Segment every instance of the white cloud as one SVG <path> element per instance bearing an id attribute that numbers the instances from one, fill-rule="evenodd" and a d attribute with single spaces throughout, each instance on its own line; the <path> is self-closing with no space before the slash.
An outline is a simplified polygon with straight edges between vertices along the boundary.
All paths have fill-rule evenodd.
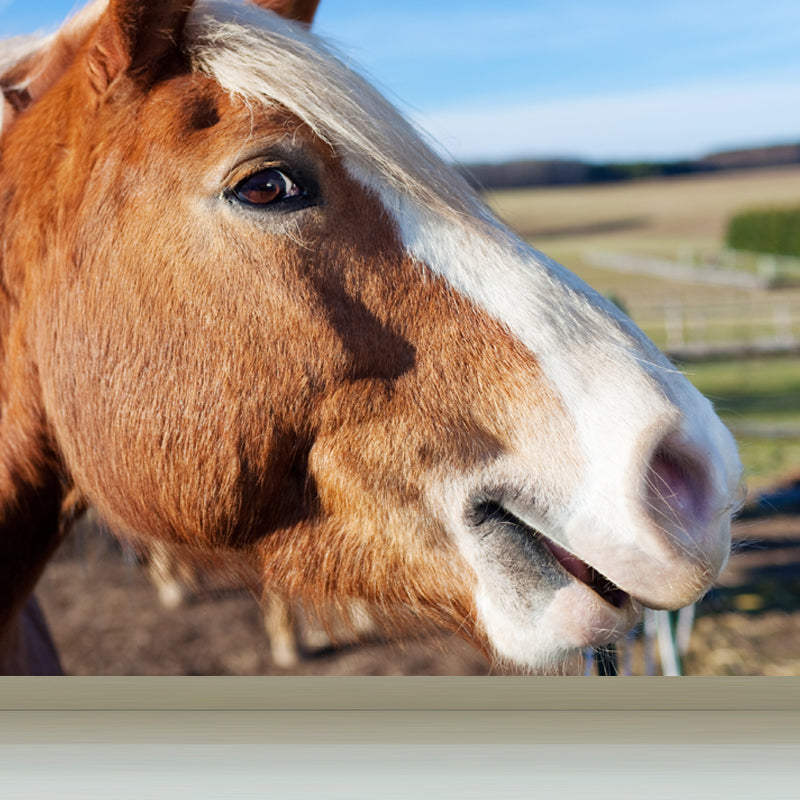
<path id="1" fill-rule="evenodd" d="M 483 99 L 473 106 L 416 114 L 416 122 L 460 161 L 522 157 L 573 156 L 597 160 L 645 158 L 649 159 L 691 157 L 724 148 L 800 140 L 800 81 L 782 79 L 760 83 L 735 83 L 692 85 L 646 92 L 612 93 L 565 100 L 491 106 Z"/>

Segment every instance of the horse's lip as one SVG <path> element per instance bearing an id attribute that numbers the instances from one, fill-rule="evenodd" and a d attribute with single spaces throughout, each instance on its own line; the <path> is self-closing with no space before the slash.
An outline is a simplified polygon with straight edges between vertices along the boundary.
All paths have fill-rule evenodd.
<path id="1" fill-rule="evenodd" d="M 621 611 L 632 603 L 633 598 L 592 566 L 554 541 L 541 531 L 541 527 L 534 527 L 522 519 L 505 505 L 492 501 L 475 504 L 472 516 L 473 525 L 480 527 L 491 521 L 513 528 L 538 544 L 540 548 L 546 550 L 562 571 L 589 589 L 604 603 L 613 608 Z"/>
<path id="2" fill-rule="evenodd" d="M 621 608 L 632 598 L 625 592 L 593 567 L 551 540 L 539 532 L 543 544 L 550 552 L 563 569 L 598 595 L 603 601 L 616 608 Z"/>

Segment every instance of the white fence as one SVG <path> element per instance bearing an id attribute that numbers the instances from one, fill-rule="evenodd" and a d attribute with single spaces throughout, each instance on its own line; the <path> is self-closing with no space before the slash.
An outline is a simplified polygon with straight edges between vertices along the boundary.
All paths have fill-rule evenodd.
<path id="1" fill-rule="evenodd" d="M 758 300 L 707 305 L 692 305 L 671 301 L 656 305 L 633 307 L 627 310 L 634 320 L 659 347 L 672 354 L 697 356 L 745 352 L 787 352 L 800 349 L 800 297 L 782 299 L 777 295 L 775 300 Z"/>
<path id="2" fill-rule="evenodd" d="M 761 254 L 741 253 L 725 250 L 703 255 L 689 249 L 679 254 L 677 260 L 635 254 L 600 251 L 591 251 L 583 253 L 583 261 L 592 266 L 622 272 L 651 275 L 662 279 L 682 282 L 731 287 L 749 290 L 767 289 L 781 285 L 800 285 L 800 259 L 791 257 Z"/>
<path id="3" fill-rule="evenodd" d="M 744 289 L 767 289 L 772 276 L 729 269 L 719 266 L 712 267 L 695 265 L 692 261 L 678 262 L 661 258 L 620 253 L 600 252 L 588 252 L 583 255 L 583 260 L 589 265 L 621 272 L 651 275 L 662 279 L 719 286 L 733 286 Z"/>

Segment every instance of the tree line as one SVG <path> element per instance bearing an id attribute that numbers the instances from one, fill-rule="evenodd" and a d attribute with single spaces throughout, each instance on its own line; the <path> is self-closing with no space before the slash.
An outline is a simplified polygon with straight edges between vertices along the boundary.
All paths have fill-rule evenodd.
<path id="1" fill-rule="evenodd" d="M 497 189 L 584 184 L 662 177 L 728 170 L 800 164 L 800 143 L 721 152 L 694 159 L 657 162 L 619 162 L 595 163 L 574 159 L 530 159 L 491 163 L 486 162 L 462 165 L 458 168 L 476 189 Z"/>

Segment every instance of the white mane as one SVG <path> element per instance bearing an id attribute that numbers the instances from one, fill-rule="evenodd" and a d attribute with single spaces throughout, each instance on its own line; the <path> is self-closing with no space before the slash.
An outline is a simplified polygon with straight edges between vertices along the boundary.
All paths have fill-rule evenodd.
<path id="1" fill-rule="evenodd" d="M 420 134 L 371 85 L 345 64 L 330 46 L 299 24 L 288 22 L 274 14 L 235 0 L 198 0 L 190 14 L 186 46 L 194 68 L 217 81 L 225 89 L 249 102 L 281 105 L 303 120 L 321 139 L 335 148 L 352 171 L 376 176 L 401 194 L 411 195 L 422 206 L 450 216 L 465 214 L 474 219 L 486 213 L 473 190 L 432 151 Z"/>
<path id="2" fill-rule="evenodd" d="M 4 72 L 20 62 L 39 49 L 49 45 L 56 34 L 43 35 L 39 34 L 17 36 L 0 41 L 0 73 Z"/>

